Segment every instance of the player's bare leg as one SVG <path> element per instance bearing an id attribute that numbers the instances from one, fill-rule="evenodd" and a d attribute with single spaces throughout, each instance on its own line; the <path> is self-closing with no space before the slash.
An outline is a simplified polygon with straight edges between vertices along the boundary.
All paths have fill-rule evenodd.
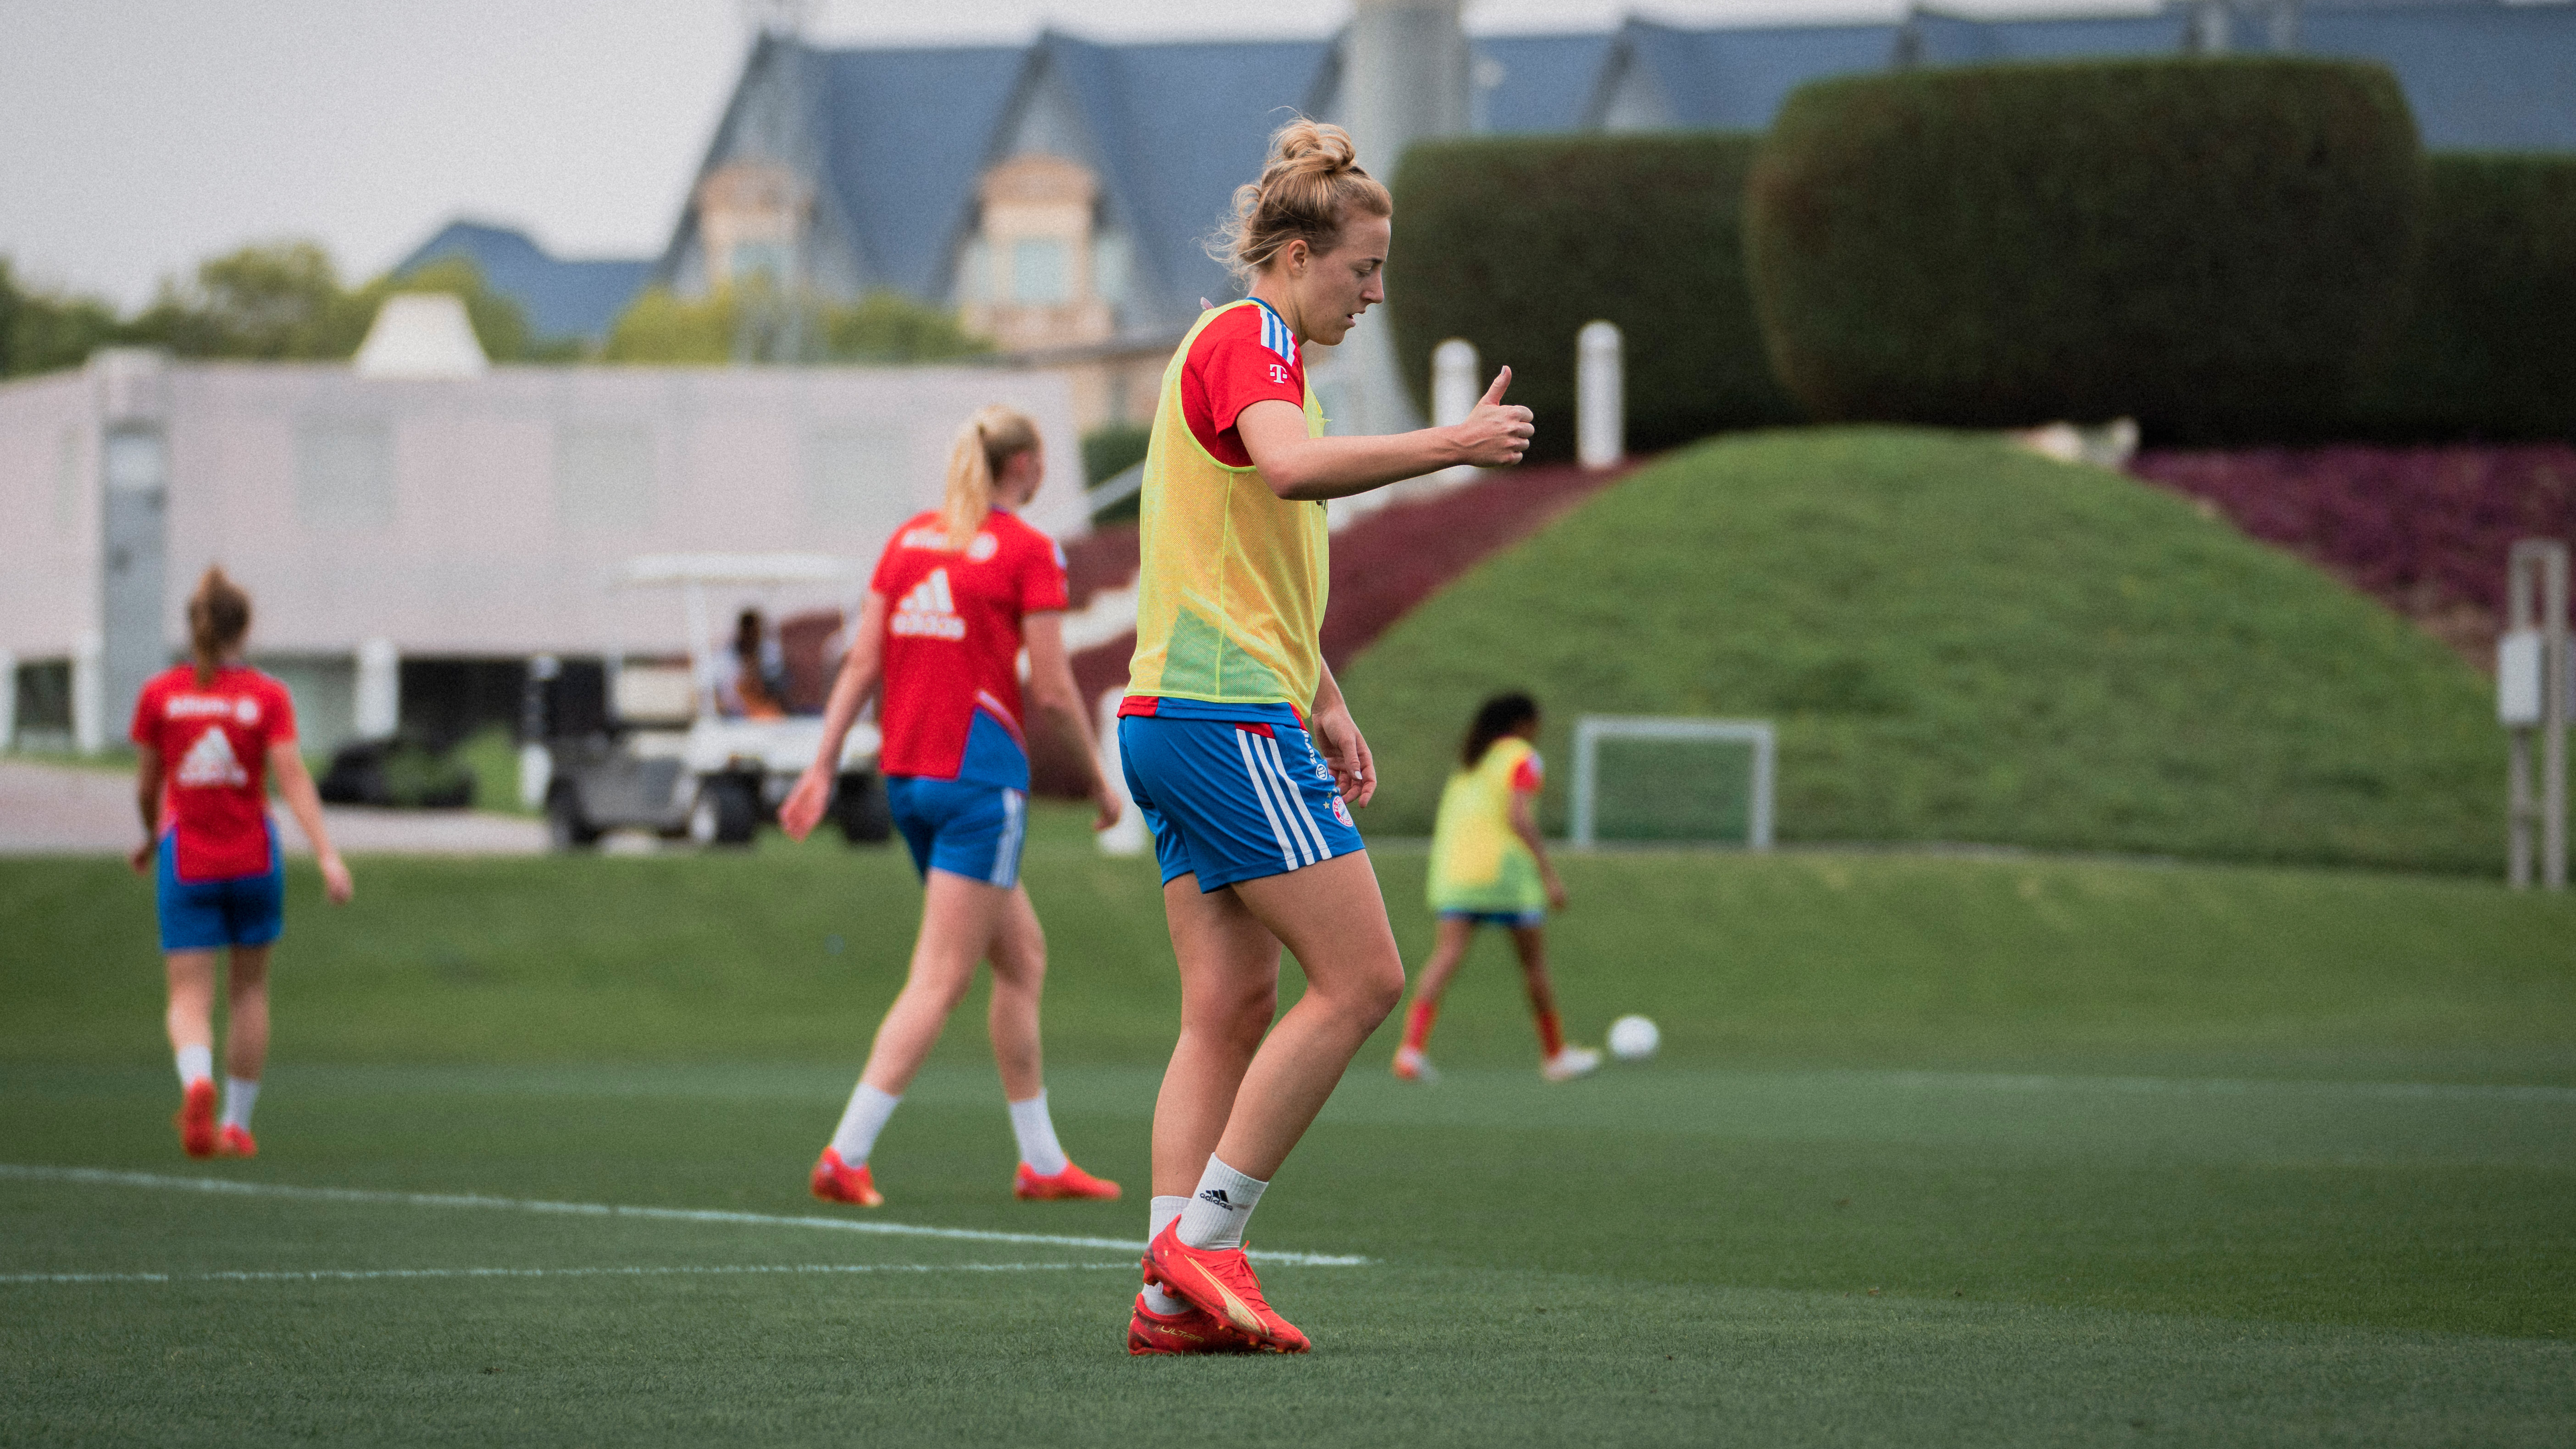
<path id="1" fill-rule="evenodd" d="M 1394 1074 L 1402 1080 L 1428 1083 L 1438 1079 L 1427 1058 L 1427 1043 L 1446 987 L 1469 954 L 1478 923 L 1468 917 L 1444 915 L 1436 918 L 1434 951 L 1417 976 L 1413 1002 L 1393 1065 Z"/>
<path id="2" fill-rule="evenodd" d="M 258 1147 L 251 1131 L 252 1114 L 259 1092 L 269 1040 L 270 1022 L 268 981 L 271 946 L 232 947 L 226 984 L 227 1004 L 225 1039 L 226 1080 L 217 1149 L 220 1156 L 255 1157 Z"/>
<path id="3" fill-rule="evenodd" d="M 1213 971 L 1182 970 L 1186 1022 L 1193 985 L 1235 1008 L 1227 1044 L 1238 1044 L 1253 1026 L 1255 1009 L 1275 1009 L 1278 946 L 1296 955 L 1307 980 L 1307 991 L 1270 1029 L 1230 1089 L 1222 1079 L 1223 1059 L 1210 1059 L 1208 1075 L 1191 1085 L 1204 1092 L 1190 1137 L 1201 1140 L 1208 1109 L 1218 1098 L 1230 1098 L 1222 1132 L 1209 1148 L 1243 1174 L 1267 1181 L 1306 1130 L 1362 1044 L 1402 997 L 1403 969 L 1372 867 L 1363 851 L 1293 872 L 1235 884 L 1231 889 L 1248 922 L 1229 925 L 1227 940 L 1249 945 L 1253 925 L 1273 939 L 1260 968 L 1251 950 L 1210 963 Z M 1157 1186 L 1165 1184 L 1161 1129 L 1157 1127 Z M 1180 916 L 1175 913 L 1175 945 L 1180 946 Z"/>
<path id="4" fill-rule="evenodd" d="M 922 922 L 903 988 L 878 1028 L 860 1080 L 868 1086 L 897 1097 L 908 1088 L 942 1031 L 947 1019 L 970 987 L 975 970 L 993 946 L 997 930 L 1016 891 L 933 868 L 926 876 Z"/>
<path id="5" fill-rule="evenodd" d="M 227 1011 L 224 1058 L 228 1077 L 256 1082 L 262 1077 L 270 1036 L 269 979 L 270 946 L 244 947 L 232 947 L 227 982 Z"/>
<path id="6" fill-rule="evenodd" d="M 165 1025 L 173 1050 L 183 1052 L 192 1047 L 211 1051 L 212 1038 L 211 1016 L 217 966 L 216 953 L 210 949 L 169 952 L 166 957 L 168 1000 Z"/>
<path id="7" fill-rule="evenodd" d="M 993 981 L 987 1021 L 1021 1159 L 1014 1178 L 1014 1195 L 1028 1200 L 1118 1198 L 1118 1184 L 1093 1176 L 1071 1162 L 1057 1138 L 1044 1086 L 1040 1032 L 1040 1005 L 1046 968 L 1046 946 L 1042 928 L 1024 889 L 1014 886 L 1002 906 L 989 955 Z"/>
<path id="8" fill-rule="evenodd" d="M 168 952 L 165 961 L 169 996 L 164 1023 L 176 1057 L 183 1095 L 176 1123 L 184 1152 L 193 1157 L 213 1156 L 217 1146 L 216 1089 L 212 1078 L 211 1017 L 216 967 L 215 953 L 209 949 Z"/>
<path id="9" fill-rule="evenodd" d="M 1047 963 L 1043 930 L 1024 889 L 1014 887 L 999 911 L 989 957 L 992 969 L 992 988 L 988 1011 L 988 1028 L 1005 1096 L 1013 1102 L 1033 1097 L 1044 1090 L 1040 1033 L 1040 1005 Z"/>
<path id="10" fill-rule="evenodd" d="M 1589 1074 L 1600 1065 L 1600 1053 L 1593 1049 L 1568 1046 L 1564 1041 L 1546 960 L 1545 931 L 1544 926 L 1519 926 L 1512 929 L 1514 945 L 1522 967 L 1524 983 L 1542 1050 L 1542 1074 L 1549 1082 L 1569 1081 Z"/>
<path id="11" fill-rule="evenodd" d="M 1183 996 L 1180 1035 L 1159 1091 L 1153 1127 L 1154 1195 L 1187 1198 L 1222 1136 L 1241 1083 L 1274 1020 L 1282 945 L 1231 889 L 1202 894 L 1192 874 L 1165 884 L 1167 919 L 1180 970 Z"/>

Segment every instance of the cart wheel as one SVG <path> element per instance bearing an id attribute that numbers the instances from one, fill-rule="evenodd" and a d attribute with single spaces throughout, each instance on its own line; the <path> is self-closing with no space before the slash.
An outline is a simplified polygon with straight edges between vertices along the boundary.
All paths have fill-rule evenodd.
<path id="1" fill-rule="evenodd" d="M 601 831 L 590 823 L 582 807 L 577 788 L 570 780 L 558 780 L 549 788 L 546 798 L 546 818 L 550 847 L 559 851 L 583 849 L 596 845 Z"/>
<path id="2" fill-rule="evenodd" d="M 882 778 L 874 773 L 845 773 L 839 777 L 833 807 L 837 823 L 846 841 L 853 846 L 882 844 L 890 840 L 893 833 L 890 811 Z"/>
<path id="3" fill-rule="evenodd" d="M 735 776 L 715 776 L 703 781 L 688 819 L 688 835 L 699 845 L 743 846 L 752 843 L 758 826 L 758 799 L 752 787 Z"/>

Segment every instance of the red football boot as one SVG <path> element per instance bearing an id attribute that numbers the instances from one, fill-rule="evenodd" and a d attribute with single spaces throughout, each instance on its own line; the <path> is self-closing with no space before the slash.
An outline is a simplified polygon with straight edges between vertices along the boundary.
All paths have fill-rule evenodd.
<path id="1" fill-rule="evenodd" d="M 211 1079 L 199 1079 L 185 1084 L 182 1107 L 174 1118 L 184 1152 L 191 1157 L 204 1158 L 214 1156 L 218 1147 L 216 1124 L 217 1090 Z"/>
<path id="2" fill-rule="evenodd" d="M 869 1165 L 864 1162 L 855 1168 L 847 1167 L 835 1148 L 826 1147 L 813 1168 L 810 1185 L 813 1196 L 819 1199 L 870 1208 L 882 1206 L 885 1199 L 874 1187 Z"/>
<path id="3" fill-rule="evenodd" d="M 1013 1188 L 1014 1196 L 1023 1200 L 1056 1200 L 1077 1199 L 1116 1200 L 1122 1195 L 1118 1183 L 1093 1177 L 1069 1161 L 1062 1172 L 1050 1176 L 1038 1174 L 1026 1161 L 1018 1164 Z"/>
<path id="4" fill-rule="evenodd" d="M 1139 1292 L 1128 1329 L 1127 1344 L 1130 1356 L 1251 1353 L 1264 1351 L 1266 1345 L 1234 1331 L 1227 1323 L 1186 1302 L 1182 1312 L 1168 1316 L 1152 1312 Z"/>
<path id="5" fill-rule="evenodd" d="M 256 1157 L 258 1150 L 256 1140 L 246 1128 L 229 1124 L 221 1127 L 215 1149 L 215 1155 L 224 1157 L 245 1158 Z"/>
<path id="6" fill-rule="evenodd" d="M 1268 1306 L 1243 1249 L 1205 1250 L 1188 1247 L 1177 1238 L 1177 1219 L 1150 1242 L 1145 1262 L 1147 1280 L 1171 1295 L 1181 1297 L 1272 1352 L 1305 1353 L 1312 1347 L 1309 1338 Z"/>

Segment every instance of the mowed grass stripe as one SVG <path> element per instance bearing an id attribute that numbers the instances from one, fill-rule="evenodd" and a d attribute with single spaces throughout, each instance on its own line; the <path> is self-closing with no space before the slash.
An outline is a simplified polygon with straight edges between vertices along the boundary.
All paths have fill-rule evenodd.
<path id="1" fill-rule="evenodd" d="M 824 1217 L 763 1214 L 729 1210 L 576 1203 L 467 1194 L 415 1193 L 248 1182 L 83 1168 L 0 1163 L 0 1179 L 53 1182 L 329 1202 L 435 1208 L 491 1209 L 534 1213 L 800 1228 L 894 1236 L 1143 1252 L 1143 1241 L 1071 1235 L 1036 1234 Z M 1248 1255 L 1259 1260 L 1303 1266 L 1363 1266 L 1370 1261 L 1366 1257 L 1266 1251 Z"/>
<path id="2" fill-rule="evenodd" d="M 279 1270 L 143 1273 L 49 1273 L 0 1275 L 0 1285 L 87 1284 L 150 1284 L 362 1281 L 427 1279 L 645 1277 L 765 1274 L 881 1274 L 1079 1270 L 1133 1270 L 1133 1263 L 1038 1262 L 1034 1263 L 893 1264 L 760 1264 L 668 1266 L 599 1266 L 554 1268 L 486 1267 L 407 1269 Z"/>

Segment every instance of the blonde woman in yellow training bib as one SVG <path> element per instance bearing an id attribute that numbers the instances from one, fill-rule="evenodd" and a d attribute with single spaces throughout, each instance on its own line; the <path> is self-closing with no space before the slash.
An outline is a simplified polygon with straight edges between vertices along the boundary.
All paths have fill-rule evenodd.
<path id="1" fill-rule="evenodd" d="M 1147 1279 L 1129 1322 L 1130 1353 L 1305 1352 L 1309 1339 L 1268 1305 L 1241 1249 L 1249 1214 L 1366 1039 L 1400 1000 L 1405 977 L 1379 888 L 1351 816 L 1377 785 L 1369 751 L 1318 648 L 1328 577 L 1325 502 L 1454 465 L 1500 466 L 1520 461 L 1533 431 L 1529 410 L 1503 403 L 1508 368 L 1463 422 L 1389 437 L 1330 437 L 1306 377 L 1305 346 L 1339 344 L 1362 312 L 1382 300 L 1393 204 L 1340 129 L 1300 119 L 1278 131 L 1259 180 L 1238 189 L 1223 251 L 1248 295 L 1204 313 L 1167 365 L 1144 466 L 1137 644 L 1118 724 L 1129 789 L 1153 832 L 1183 993 L 1181 1031 L 1157 1099 Z M 1282 948 L 1297 956 L 1308 989 L 1284 1017 L 1276 1011 Z"/>
<path id="2" fill-rule="evenodd" d="M 1437 1079 L 1425 1052 L 1442 994 L 1467 954 L 1479 926 L 1500 926 L 1512 935 L 1540 1042 L 1542 1077 L 1554 1083 L 1589 1075 L 1601 1065 L 1599 1051 L 1565 1044 L 1546 962 L 1545 921 L 1549 909 L 1563 909 L 1567 898 L 1537 829 L 1534 806 L 1544 784 L 1543 764 L 1535 746 L 1540 726 L 1540 709 L 1527 693 L 1497 694 L 1480 705 L 1461 747 L 1461 766 L 1444 788 L 1435 824 L 1427 894 L 1438 925 L 1433 953 L 1418 977 L 1413 1005 L 1392 1067 L 1397 1078 L 1421 1083 Z"/>

